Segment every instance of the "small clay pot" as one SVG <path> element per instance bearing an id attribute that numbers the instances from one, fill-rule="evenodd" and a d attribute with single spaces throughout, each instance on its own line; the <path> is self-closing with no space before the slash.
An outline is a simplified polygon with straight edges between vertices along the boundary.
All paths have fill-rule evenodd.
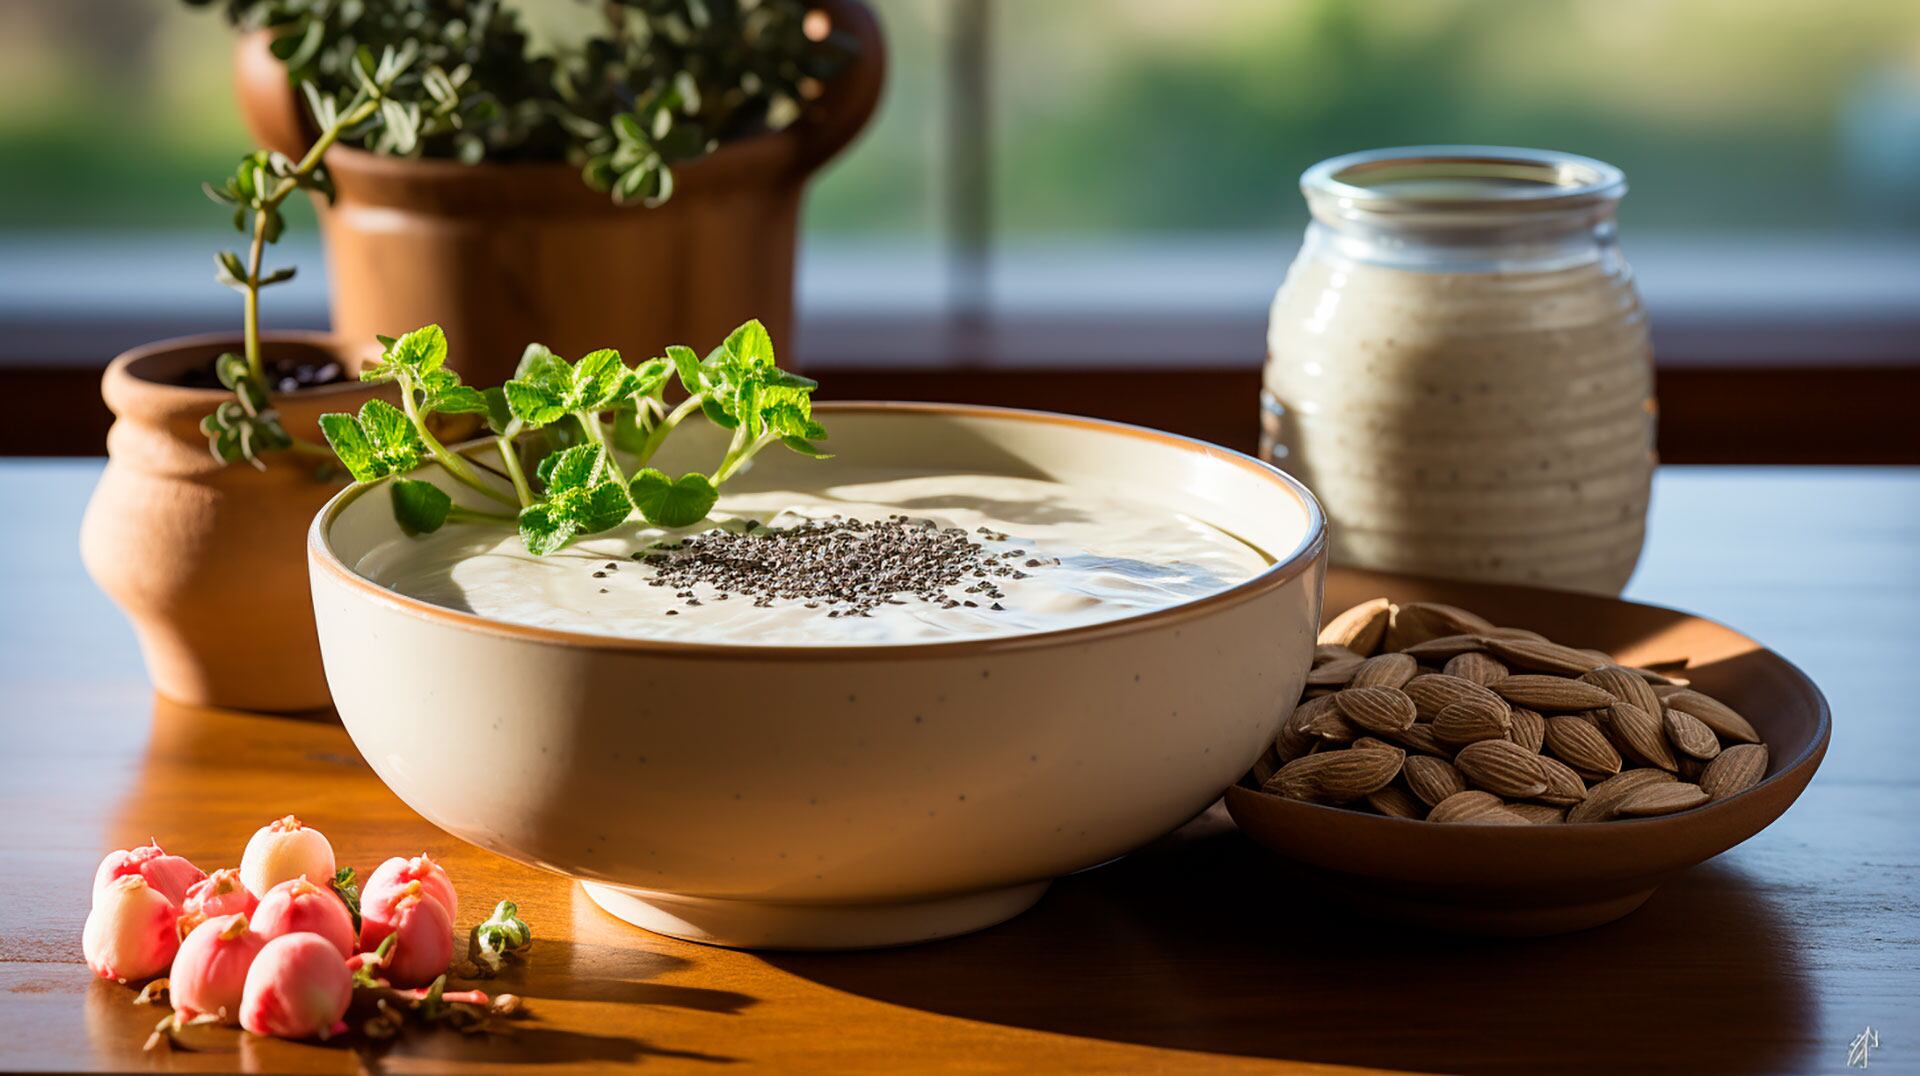
<path id="1" fill-rule="evenodd" d="M 288 453 L 272 453 L 264 470 L 214 460 L 198 423 L 231 394 L 216 388 L 190 388 L 176 384 L 182 374 L 224 352 L 242 350 L 236 337 L 212 335 L 157 342 L 119 355 L 103 375 L 102 397 L 117 418 L 108 435 L 109 462 L 88 506 L 80 532 L 81 556 L 92 578 L 132 620 L 156 691 L 181 703 L 289 713 L 326 707 L 329 697 L 320 661 L 303 549 L 306 528 L 320 507 L 346 483 L 343 477 L 315 478 L 320 459 Z M 391 387 L 348 381 L 275 397 L 275 405 L 289 433 L 322 444 L 316 420 L 325 412 L 352 411 L 375 394 L 397 401 Z M 270 356 L 336 361 L 353 373 L 371 348 L 346 348 L 322 333 L 274 333 L 264 341 Z"/>
<path id="2" fill-rule="evenodd" d="M 675 194 L 660 207 L 620 206 L 583 184 L 578 166 L 562 162 L 465 163 L 386 156 L 336 144 L 324 158 L 336 190 L 333 202 L 318 201 L 331 289 L 331 325 L 348 341 L 400 334 L 428 322 L 441 324 L 451 343 L 449 363 L 474 383 L 493 384 L 510 377 L 526 344 L 538 341 L 570 359 L 602 346 L 620 349 L 631 361 L 662 353 L 669 344 L 686 344 L 703 354 L 743 321 L 758 317 L 782 344 L 791 338 L 794 266 L 801 195 L 808 178 L 858 134 L 876 105 L 884 76 L 885 46 L 873 13 L 857 0 L 826 0 L 821 9 L 857 43 L 858 53 L 802 119 L 785 130 L 743 138 L 675 168 Z M 264 31 L 241 38 L 234 63 L 243 119 L 259 143 L 299 159 L 315 136 Z"/>

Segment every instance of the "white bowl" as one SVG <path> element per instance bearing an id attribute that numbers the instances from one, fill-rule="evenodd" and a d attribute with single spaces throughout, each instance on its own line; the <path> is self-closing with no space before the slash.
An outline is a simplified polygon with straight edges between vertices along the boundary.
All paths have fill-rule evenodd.
<path id="1" fill-rule="evenodd" d="M 387 590 L 351 570 L 373 546 L 398 534 L 386 497 L 347 489 L 317 516 L 308 539 L 312 587 L 327 678 L 344 725 L 373 769 L 410 807 L 446 831 L 498 854 L 578 878 L 601 907 L 638 926 L 677 937 L 748 948 L 846 948 L 897 944 L 958 934 L 1003 921 L 1033 904 L 1052 878 L 1117 857 L 1191 818 L 1252 765 L 1300 694 L 1318 626 L 1327 541 L 1322 513 L 1304 487 L 1271 466 L 1209 444 L 1121 424 L 1033 412 L 921 404 L 821 404 L 839 458 L 1112 484 L 1115 480 L 1242 537 L 1274 558 L 1260 575 L 1202 599 L 1105 623 L 1022 636 L 894 646 L 792 647 L 641 641 L 520 626 L 428 604 Z M 750 486 L 834 465 L 769 451 L 735 482 Z M 705 460 L 720 444 L 710 429 L 679 434 L 669 450 Z"/>

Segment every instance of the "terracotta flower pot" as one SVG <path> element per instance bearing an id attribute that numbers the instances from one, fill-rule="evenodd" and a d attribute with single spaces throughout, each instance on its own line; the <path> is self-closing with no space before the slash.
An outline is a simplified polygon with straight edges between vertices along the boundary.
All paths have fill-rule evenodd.
<path id="1" fill-rule="evenodd" d="M 667 344 L 685 343 L 703 352 L 741 322 L 758 316 L 779 340 L 791 339 L 794 258 L 801 193 L 809 176 L 850 141 L 872 115 L 884 77 L 885 53 L 877 21 L 859 0 L 830 0 L 822 5 L 837 26 L 858 39 L 858 54 L 802 121 L 783 131 L 731 142 L 705 158 L 675 167 L 675 193 L 664 206 L 620 206 L 582 184 L 578 168 L 564 163 L 462 164 L 454 161 L 395 158 L 337 145 L 325 157 L 338 193 L 334 205 L 321 207 L 334 331 L 349 341 L 398 334 L 431 321 L 443 326 L 452 344 L 450 362 L 471 380 L 492 383 L 509 376 L 526 343 L 537 340 L 570 357 L 610 345 L 633 357 L 659 354 Z M 262 144 L 298 158 L 310 140 L 299 103 L 262 33 L 241 38 L 236 59 L 238 90 L 247 127 Z"/>
<path id="2" fill-rule="evenodd" d="M 158 342 L 122 354 L 106 369 L 102 396 L 117 418 L 108 435 L 109 462 L 87 508 L 80 534 L 82 559 L 94 580 L 132 620 L 152 680 L 158 692 L 179 702 L 286 713 L 325 707 L 330 701 L 320 662 L 303 550 L 305 532 L 315 513 L 345 482 L 316 480 L 314 463 L 306 457 L 277 454 L 263 472 L 245 464 L 223 465 L 212 457 L 198 423 L 229 395 L 224 390 L 183 387 L 174 383 L 182 372 L 242 346 L 236 337 L 214 335 Z M 377 393 L 395 399 L 391 388 L 352 381 L 275 397 L 284 425 L 293 435 L 319 441 L 317 418 L 323 412 L 352 410 Z M 266 336 L 271 355 L 312 353 L 356 370 L 366 349 L 346 349 L 319 333 L 277 333 Z"/>

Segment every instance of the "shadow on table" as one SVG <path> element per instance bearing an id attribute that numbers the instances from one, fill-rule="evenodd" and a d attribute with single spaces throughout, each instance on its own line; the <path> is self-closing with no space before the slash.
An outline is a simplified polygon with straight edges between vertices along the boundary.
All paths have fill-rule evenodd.
<path id="1" fill-rule="evenodd" d="M 1818 1010 L 1786 915 L 1736 868 L 1709 862 L 1664 886 L 1643 909 L 1615 924 L 1562 938 L 1510 941 L 1419 936 L 1358 918 L 1239 834 L 1218 807 L 1154 848 L 1113 865 L 1062 880 L 1033 911 L 1001 927 L 968 937 L 896 951 L 856 954 L 777 954 L 769 962 L 821 984 L 882 1001 L 969 1019 L 1086 1037 L 1179 1049 L 1350 1065 L 1464 1071 L 1634 1071 L 1657 1066 L 1698 1072 L 1803 1069 Z"/>

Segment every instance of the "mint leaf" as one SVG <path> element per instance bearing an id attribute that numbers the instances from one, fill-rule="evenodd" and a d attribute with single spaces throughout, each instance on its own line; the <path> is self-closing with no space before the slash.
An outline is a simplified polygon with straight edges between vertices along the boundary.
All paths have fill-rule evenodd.
<path id="1" fill-rule="evenodd" d="M 624 523 L 634 508 L 626 491 L 619 483 L 609 480 L 592 487 L 576 509 L 575 520 L 580 533 L 590 534 L 604 531 Z"/>
<path id="2" fill-rule="evenodd" d="M 573 367 L 571 373 L 571 388 L 568 411 L 602 411 L 610 404 L 625 382 L 628 372 L 622 363 L 620 353 L 612 349 L 600 349 L 582 357 Z"/>
<path id="3" fill-rule="evenodd" d="M 397 339 L 382 356 L 382 361 L 411 371 L 417 376 L 424 376 L 440 368 L 444 363 L 447 352 L 447 342 L 441 327 L 436 324 L 429 324 L 407 333 Z"/>
<path id="4" fill-rule="evenodd" d="M 323 435 L 341 463 L 357 482 L 373 482 L 385 473 L 375 459 L 372 447 L 353 414 L 331 413 L 319 417 L 319 425 Z M 216 455 L 229 445 L 215 444 Z"/>
<path id="5" fill-rule="evenodd" d="M 567 414 L 566 401 L 562 395 L 540 381 L 515 379 L 507 382 L 503 387 L 504 398 L 511 414 L 529 428 L 539 428 L 547 425 Z"/>
<path id="6" fill-rule="evenodd" d="M 571 382 L 571 371 L 565 361 L 542 344 L 532 343 L 525 348 L 514 375 L 514 379 L 535 382 L 557 391 L 561 390 Z"/>
<path id="7" fill-rule="evenodd" d="M 832 459 L 832 454 L 821 449 L 803 437 L 787 435 L 781 437 L 782 443 L 795 452 L 818 459 Z"/>
<path id="8" fill-rule="evenodd" d="M 499 386 L 494 386 L 481 391 L 486 408 L 486 419 L 489 429 L 496 435 L 504 434 L 514 417 L 507 401 L 504 389 Z"/>
<path id="9" fill-rule="evenodd" d="M 653 468 L 644 468 L 632 479 L 628 491 L 633 503 L 650 523 L 664 527 L 683 527 L 692 525 L 705 518 L 718 499 L 718 491 L 706 476 L 697 472 L 686 474 L 673 481 L 665 473 Z"/>
<path id="10" fill-rule="evenodd" d="M 523 509 L 518 517 L 518 528 L 523 543 L 529 552 L 537 556 L 545 556 L 560 549 L 573 537 L 576 527 L 572 520 L 555 511 L 555 506 L 542 502 Z"/>
<path id="11" fill-rule="evenodd" d="M 699 392 L 705 387 L 705 381 L 700 362 L 694 352 L 689 348 L 679 345 L 673 345 L 666 349 L 668 358 L 672 363 L 682 385 L 689 395 Z"/>
<path id="12" fill-rule="evenodd" d="M 633 404 L 629 403 L 615 411 L 612 424 L 612 440 L 616 448 L 625 453 L 638 453 L 644 446 L 647 435 L 638 423 L 638 411 Z"/>
<path id="13" fill-rule="evenodd" d="M 389 484 L 394 514 L 404 533 L 410 536 L 432 533 L 444 525 L 453 504 L 449 495 L 431 483 L 421 480 L 398 478 Z"/>
<path id="14" fill-rule="evenodd" d="M 708 420 L 723 428 L 730 429 L 736 428 L 739 424 L 738 420 L 716 397 L 708 396 L 702 400 L 701 407 L 704 414 Z"/>
<path id="15" fill-rule="evenodd" d="M 654 358 L 629 371 L 626 383 L 620 391 L 620 395 L 635 396 L 652 396 L 662 388 L 667 380 L 674 372 L 674 365 L 664 358 Z"/>
<path id="16" fill-rule="evenodd" d="M 350 867 L 339 867 L 329 885 L 347 907 L 356 936 L 361 924 L 360 899 L 360 890 L 354 869 Z"/>
<path id="17" fill-rule="evenodd" d="M 762 323 L 755 318 L 743 324 L 727 337 L 725 345 L 738 364 L 747 367 L 775 367 L 775 354 L 770 336 Z"/>
<path id="18" fill-rule="evenodd" d="M 470 413 L 486 415 L 490 413 L 490 407 L 482 392 L 469 386 L 457 385 L 449 389 L 430 395 L 426 405 L 426 410 L 448 414 Z"/>
<path id="19" fill-rule="evenodd" d="M 560 492 L 572 490 L 583 490 L 590 486 L 602 462 L 602 451 L 598 446 L 582 444 L 570 447 L 550 456 L 551 463 L 542 462 L 546 472 L 545 478 L 550 492 Z"/>

